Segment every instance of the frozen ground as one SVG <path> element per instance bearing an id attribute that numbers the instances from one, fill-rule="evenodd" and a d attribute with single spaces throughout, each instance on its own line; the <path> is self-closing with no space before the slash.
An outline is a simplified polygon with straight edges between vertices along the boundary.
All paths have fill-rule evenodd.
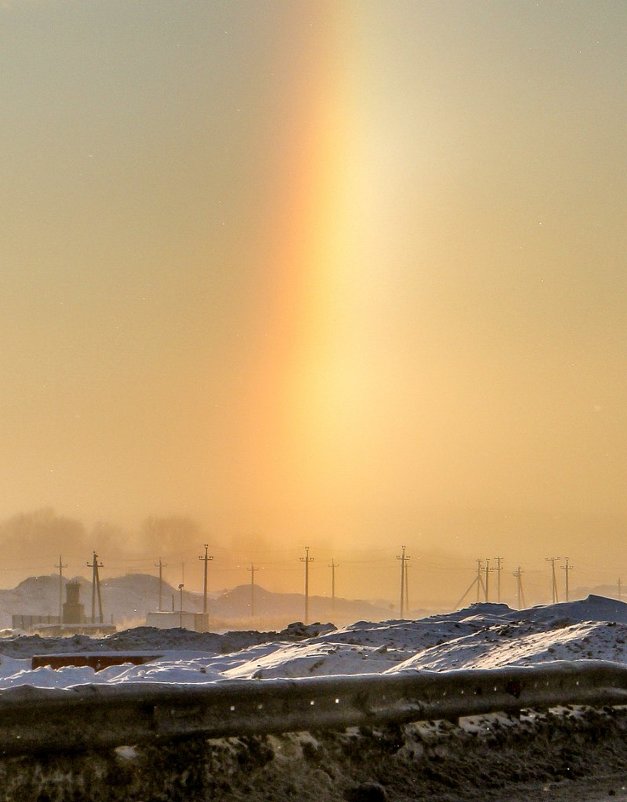
<path id="1" fill-rule="evenodd" d="M 196 739 L 149 747 L 122 746 L 112 751 L 72 755 L 62 754 L 0 760 L 0 799 L 7 802 L 68 802 L 240 802 L 439 802 L 624 802 L 627 798 L 627 710 L 619 708 L 612 712 L 581 709 L 525 715 L 520 721 L 500 714 L 463 720 L 460 727 L 449 722 L 420 722 L 401 727 L 351 728 L 344 731 L 300 732 L 281 735 L 212 739 Z"/>
<path id="2" fill-rule="evenodd" d="M 123 631 L 107 637 L 93 638 L 85 635 L 55 638 L 21 635 L 0 639 L 0 689 L 23 685 L 66 688 L 83 684 L 114 684 L 147 682 L 195 684 L 235 678 L 249 679 L 350 674 L 390 673 L 410 669 L 450 670 L 538 664 L 546 661 L 603 659 L 627 664 L 627 603 L 592 596 L 585 600 L 515 611 L 502 604 L 478 604 L 460 611 L 413 621 L 361 622 L 337 629 L 330 624 L 292 625 L 279 633 L 241 632 L 200 634 L 183 630 L 160 630 L 144 627 Z M 97 672 L 88 667 L 31 668 L 31 655 L 86 652 L 144 652 L 157 658 L 143 665 L 116 665 Z"/>

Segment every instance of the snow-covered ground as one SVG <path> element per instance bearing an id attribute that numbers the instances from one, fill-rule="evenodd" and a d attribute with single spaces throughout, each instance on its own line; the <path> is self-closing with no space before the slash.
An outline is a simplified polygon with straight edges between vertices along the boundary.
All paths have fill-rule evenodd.
<path id="1" fill-rule="evenodd" d="M 5 799 L 83 799 L 90 802 L 166 799 L 170 802 L 217 799 L 227 802 L 287 802 L 291 800 L 337 802 L 411 802 L 420 798 L 440 802 L 520 802 L 547 798 L 562 802 L 606 802 L 627 799 L 627 708 L 597 710 L 567 707 L 553 711 L 529 711 L 520 717 L 495 714 L 464 719 L 457 725 L 448 721 L 420 722 L 388 727 L 350 727 L 345 730 L 178 741 L 142 746 L 122 745 L 116 749 L 0 759 L 0 777 Z M 396 672 L 426 668 L 439 671 L 535 664 L 557 660 L 610 660 L 627 664 L 627 604 L 595 596 L 585 600 L 514 611 L 504 605 L 482 604 L 451 613 L 410 621 L 360 622 L 338 628 L 328 624 L 294 624 L 280 632 L 237 631 L 218 634 L 140 627 L 97 639 L 84 635 L 61 638 L 20 635 L 0 638 L 0 691 L 17 686 L 66 689 L 88 684 L 116 686 L 145 682 L 187 684 L 211 683 L 223 680 Z M 113 665 L 100 671 L 76 666 L 31 668 L 32 655 L 119 654 L 141 653 L 155 657 L 142 665 Z"/>
<path id="2" fill-rule="evenodd" d="M 627 603 L 590 595 L 587 600 L 536 607 L 518 612 L 500 604 L 477 604 L 460 611 L 412 621 L 362 622 L 339 628 L 328 625 L 293 625 L 279 633 L 234 632 L 223 635 L 141 627 L 98 639 L 83 635 L 63 638 L 44 638 L 37 636 L 13 636 L 0 639 L 0 690 L 20 685 L 67 688 L 85 684 L 160 683 L 197 684 L 226 679 L 247 679 L 352 674 L 392 673 L 409 669 L 449 670 L 538 664 L 546 661 L 604 659 L 627 664 Z M 98 671 L 88 667 L 31 668 L 32 655 L 88 652 L 146 653 L 157 657 L 142 665 L 118 664 Z"/>

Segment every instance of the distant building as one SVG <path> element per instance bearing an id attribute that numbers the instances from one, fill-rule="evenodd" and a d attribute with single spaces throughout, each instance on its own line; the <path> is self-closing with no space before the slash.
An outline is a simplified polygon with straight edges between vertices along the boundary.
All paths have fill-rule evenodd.
<path id="1" fill-rule="evenodd" d="M 188 630 L 198 632 L 205 632 L 209 631 L 208 622 L 208 615 L 204 613 L 200 613 L 183 611 L 161 611 L 157 612 L 147 612 L 146 625 L 161 629 L 168 629 L 181 627 Z"/>
<path id="2" fill-rule="evenodd" d="M 44 635 L 87 634 L 93 635 L 100 634 L 109 634 L 115 632 L 116 628 L 114 624 L 86 623 L 84 611 L 84 606 L 80 601 L 80 584 L 76 582 L 67 582 L 66 587 L 66 601 L 63 605 L 63 615 L 61 621 L 59 616 L 45 615 L 24 615 L 16 614 L 12 615 L 12 625 L 14 629 L 19 629 L 28 632 L 38 632 Z"/>
<path id="3" fill-rule="evenodd" d="M 80 583 L 71 581 L 66 583 L 66 601 L 63 605 L 63 624 L 85 624 L 84 605 L 79 602 L 80 590 Z"/>
<path id="4" fill-rule="evenodd" d="M 12 614 L 12 628 L 22 630 L 26 632 L 31 632 L 36 629 L 41 625 L 54 625 L 59 626 L 60 622 L 59 616 L 47 615 Z"/>

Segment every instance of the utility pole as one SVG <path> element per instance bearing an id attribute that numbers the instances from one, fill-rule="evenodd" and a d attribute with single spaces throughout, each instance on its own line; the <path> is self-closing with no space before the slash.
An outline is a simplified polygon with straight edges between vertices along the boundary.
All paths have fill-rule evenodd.
<path id="1" fill-rule="evenodd" d="M 168 565 L 163 563 L 161 558 L 159 558 L 159 562 L 154 566 L 159 568 L 159 592 L 158 611 L 162 611 L 162 596 L 163 580 L 162 571 L 164 567 Z"/>
<path id="2" fill-rule="evenodd" d="M 480 593 L 482 588 L 485 596 L 486 590 L 483 578 L 483 560 L 479 558 L 476 560 L 477 566 L 477 575 L 476 580 L 477 587 L 476 602 L 479 603 L 480 599 Z"/>
<path id="3" fill-rule="evenodd" d="M 178 586 L 180 599 L 179 610 L 179 626 L 182 630 L 183 626 L 183 592 L 184 584 L 180 583 Z"/>
<path id="4" fill-rule="evenodd" d="M 569 600 L 569 573 L 573 568 L 573 566 L 569 564 L 569 557 L 565 557 L 565 565 L 560 567 L 565 571 L 565 599 L 567 603 Z"/>
<path id="5" fill-rule="evenodd" d="M 103 624 L 103 614 L 99 574 L 98 569 L 104 566 L 98 560 L 98 556 L 94 550 L 93 555 L 93 563 L 87 563 L 87 567 L 92 567 L 92 594 L 91 617 L 92 624 L 96 623 L 95 618 L 95 608 L 96 594 L 98 599 L 99 617 L 99 623 Z"/>
<path id="6" fill-rule="evenodd" d="M 513 572 L 513 576 L 517 579 L 517 603 L 518 609 L 523 609 L 526 605 L 525 601 L 523 588 L 522 583 L 522 575 L 523 571 L 519 565 L 516 570 Z"/>
<path id="7" fill-rule="evenodd" d="M 555 567 L 555 563 L 561 559 L 560 557 L 548 557 L 544 559 L 551 563 L 552 573 L 552 602 L 557 604 L 558 600 L 558 591 L 557 584 Z"/>
<path id="8" fill-rule="evenodd" d="M 490 568 L 490 560 L 488 557 L 485 562 L 485 567 L 484 572 L 485 570 L 485 602 L 487 603 L 489 600 L 489 575 L 492 570 L 495 570 Z"/>
<path id="9" fill-rule="evenodd" d="M 250 614 L 254 619 L 255 613 L 255 583 L 254 576 L 257 569 L 252 562 L 250 566 L 247 570 L 251 573 L 250 601 Z"/>
<path id="10" fill-rule="evenodd" d="M 309 557 L 309 547 L 305 546 L 305 557 L 301 557 L 300 561 L 304 563 L 305 579 L 305 619 L 304 623 L 307 624 L 309 617 L 309 564 L 315 558 Z"/>
<path id="11" fill-rule="evenodd" d="M 408 563 L 406 559 L 404 568 L 405 582 L 405 611 L 408 616 L 409 613 L 409 607 L 408 584 Z"/>
<path id="12" fill-rule="evenodd" d="M 213 556 L 208 556 L 208 544 L 204 544 L 204 555 L 199 556 L 199 559 L 204 561 L 204 573 L 203 596 L 203 613 L 206 617 L 207 611 L 207 589 L 208 567 L 208 561 L 213 560 Z"/>
<path id="13" fill-rule="evenodd" d="M 497 557 L 493 559 L 495 560 L 497 564 L 496 570 L 497 576 L 497 602 L 500 603 L 501 601 L 501 573 L 502 569 L 503 557 Z"/>
<path id="14" fill-rule="evenodd" d="M 331 568 L 331 605 L 332 611 L 335 611 L 335 569 L 340 565 L 336 563 L 332 557 L 331 565 L 327 566 Z"/>
<path id="15" fill-rule="evenodd" d="M 411 558 L 406 555 L 406 548 L 403 544 L 401 555 L 395 558 L 401 562 L 401 569 L 400 576 L 401 580 L 400 587 L 400 619 L 403 620 L 405 615 L 405 607 L 408 595 L 407 592 L 407 561 Z"/>
<path id="16" fill-rule="evenodd" d="M 59 564 L 54 566 L 59 570 L 59 624 L 63 623 L 63 569 L 67 567 L 67 564 L 63 564 L 61 555 L 59 555 Z"/>
<path id="17" fill-rule="evenodd" d="M 619 576 L 617 584 L 618 596 L 618 600 L 621 601 L 622 599 L 622 586 L 621 579 Z"/>

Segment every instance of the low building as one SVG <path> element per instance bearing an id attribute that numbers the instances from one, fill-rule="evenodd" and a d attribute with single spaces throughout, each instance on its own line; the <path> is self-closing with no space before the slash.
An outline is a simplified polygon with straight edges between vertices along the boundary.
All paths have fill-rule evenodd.
<path id="1" fill-rule="evenodd" d="M 47 615 L 12 614 L 12 628 L 25 631 L 30 632 L 42 625 L 54 625 L 59 626 L 60 622 L 59 616 Z"/>
<path id="2" fill-rule="evenodd" d="M 170 629 L 180 627 L 192 631 L 201 632 L 205 632 L 209 631 L 208 622 L 208 615 L 204 613 L 191 612 L 185 611 L 155 611 L 157 612 L 147 612 L 146 625 L 161 629 Z"/>

